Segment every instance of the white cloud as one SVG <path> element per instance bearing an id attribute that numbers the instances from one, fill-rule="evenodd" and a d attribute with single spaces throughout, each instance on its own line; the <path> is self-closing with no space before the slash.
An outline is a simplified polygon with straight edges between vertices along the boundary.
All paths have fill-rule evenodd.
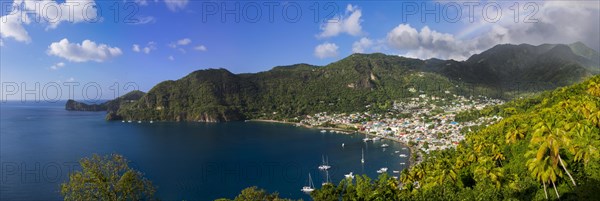
<path id="1" fill-rule="evenodd" d="M 175 59 L 172 55 L 168 57 L 168 60 L 172 61 L 176 60 Z"/>
<path id="2" fill-rule="evenodd" d="M 400 24 L 387 34 L 386 41 L 388 46 L 401 52 L 402 55 L 424 59 L 433 58 L 463 60 L 472 55 L 488 49 L 498 44 L 510 43 L 515 44 L 525 43 L 536 45 L 547 43 L 559 43 L 568 44 L 580 41 L 594 49 L 600 50 L 600 29 L 598 29 L 598 19 L 600 19 L 600 3 L 589 1 L 549 1 L 545 2 L 534 2 L 539 11 L 532 17 L 538 22 L 524 22 L 532 12 L 524 12 L 520 14 L 518 23 L 514 22 L 513 10 L 505 9 L 500 21 L 493 23 L 488 22 L 480 15 L 475 17 L 474 22 L 468 24 L 460 30 L 472 30 L 467 32 L 462 32 L 457 36 L 447 33 L 440 33 L 426 26 L 418 30 L 407 24 Z M 508 4 L 502 7 L 510 7 L 512 3 Z"/>
<path id="3" fill-rule="evenodd" d="M 191 43 L 191 39 L 187 38 L 182 39 L 177 41 L 177 45 L 183 46 L 187 45 Z"/>
<path id="4" fill-rule="evenodd" d="M 174 12 L 181 10 L 183 10 L 187 5 L 189 1 L 190 0 L 165 0 L 165 3 L 168 9 Z"/>
<path id="5" fill-rule="evenodd" d="M 146 0 L 134 0 L 135 3 L 142 6 L 147 6 L 148 5 L 148 1 Z"/>
<path id="6" fill-rule="evenodd" d="M 136 19 L 134 19 L 138 21 L 134 23 L 131 23 L 135 25 L 140 25 L 153 23 L 157 21 L 156 20 L 155 17 L 151 16 L 142 16 L 144 17 L 139 17 Z"/>
<path id="7" fill-rule="evenodd" d="M 137 44 L 133 44 L 132 51 L 137 52 L 142 52 L 146 54 L 148 54 L 152 51 L 157 49 L 156 47 L 156 43 L 153 41 L 151 41 L 147 43 L 145 47 L 141 47 L 141 46 Z"/>
<path id="8" fill-rule="evenodd" d="M 194 46 L 194 50 L 201 51 L 207 51 L 207 48 L 203 45 L 199 45 L 195 47 Z"/>
<path id="9" fill-rule="evenodd" d="M 179 46 L 185 46 L 191 43 L 192 42 L 191 39 L 187 38 L 182 38 L 184 39 L 181 39 L 175 42 L 171 42 L 168 46 L 172 48 L 177 48 Z"/>
<path id="10" fill-rule="evenodd" d="M 62 22 L 78 23 L 86 21 L 90 22 L 94 22 L 98 21 L 98 16 L 96 5 L 94 0 L 65 0 L 62 4 L 52 0 L 14 0 L 11 10 L 13 12 L 6 11 L 7 15 L 0 17 L 0 38 L 12 38 L 18 41 L 28 43 L 32 41 L 28 33 L 23 26 L 30 23 L 34 19 L 38 22 L 44 22 L 48 24 L 47 29 L 54 29 Z M 9 5 L 1 4 L 5 7 Z"/>
<path id="11" fill-rule="evenodd" d="M 24 11 L 28 11 L 44 19 L 43 21 L 49 24 L 48 28 L 53 29 L 57 27 L 62 22 L 78 23 L 81 22 L 94 22 L 98 21 L 98 15 L 97 6 L 94 0 L 66 0 L 62 3 L 52 0 L 15 0 L 15 4 L 20 5 L 22 3 Z M 20 13 L 15 15 L 19 17 Z M 41 8 L 47 8 L 45 9 L 39 9 Z"/>
<path id="12" fill-rule="evenodd" d="M 146 47 L 143 48 L 143 52 L 147 54 L 148 54 L 152 51 L 157 49 L 156 47 L 156 43 L 153 41 L 151 41 L 147 43 Z"/>
<path id="13" fill-rule="evenodd" d="M 326 42 L 315 47 L 314 51 L 314 55 L 319 58 L 322 59 L 326 58 L 335 57 L 338 55 L 338 51 L 339 47 L 336 44 L 332 43 L 328 43 Z"/>
<path id="14" fill-rule="evenodd" d="M 47 52 L 50 55 L 61 57 L 73 62 L 84 62 L 91 61 L 102 62 L 114 57 L 122 55 L 122 51 L 117 47 L 111 47 L 105 44 L 97 44 L 94 42 L 89 40 L 85 40 L 80 44 L 75 43 L 71 43 L 65 38 L 60 41 L 52 43 L 49 47 Z"/>
<path id="15" fill-rule="evenodd" d="M 552 43 L 572 43 L 576 41 L 580 41 L 599 51 L 600 49 L 600 30 L 598 24 L 598 19 L 600 19 L 600 4 L 596 1 L 547 1 L 535 3 L 539 5 L 539 12 L 534 16 L 540 20 L 536 23 L 515 23 L 507 19 L 507 22 L 500 23 L 506 30 L 507 40 L 513 43 L 529 43 L 533 44 Z"/>
<path id="16" fill-rule="evenodd" d="M 65 82 L 74 82 L 75 80 L 75 78 L 73 77 L 69 77 L 71 78 L 66 79 Z"/>
<path id="17" fill-rule="evenodd" d="M 0 47 L 4 46 L 4 42 L 0 37 Z"/>
<path id="18" fill-rule="evenodd" d="M 478 37 L 479 38 L 468 40 L 460 40 L 455 38 L 453 34 L 443 33 L 432 30 L 426 25 L 419 31 L 407 24 L 401 24 L 388 33 L 386 39 L 388 46 L 397 50 L 406 52 L 404 56 L 425 59 L 433 58 L 448 59 L 463 60 L 474 54 L 491 47 L 496 44 L 508 42 L 504 34 L 506 30 L 499 26 L 493 27 L 491 31 Z"/>
<path id="19" fill-rule="evenodd" d="M 323 38 L 336 36 L 342 33 L 346 33 L 353 36 L 357 36 L 362 34 L 362 28 L 361 24 L 362 20 L 361 19 L 362 13 L 361 9 L 356 6 L 352 6 L 351 4 L 347 4 L 346 13 L 344 16 L 339 15 L 330 20 L 326 23 L 322 24 L 320 28 L 323 31 L 316 37 Z"/>
<path id="20" fill-rule="evenodd" d="M 420 35 L 417 30 L 413 28 L 408 24 L 400 24 L 387 34 L 387 39 L 390 45 L 396 48 L 401 49 L 410 49 L 419 47 L 419 35 Z"/>
<path id="21" fill-rule="evenodd" d="M 28 43 L 32 41 L 28 33 L 23 26 L 23 24 L 30 24 L 30 19 L 25 14 L 22 18 L 19 14 L 14 14 L 12 15 L 7 15 L 0 17 L 0 38 L 12 38 L 17 41 Z"/>
<path id="22" fill-rule="evenodd" d="M 354 42 L 352 46 L 352 52 L 355 53 L 363 53 L 375 43 L 370 39 L 365 37 L 363 37 L 358 41 Z"/>
<path id="23" fill-rule="evenodd" d="M 133 44 L 132 51 L 136 52 L 140 52 L 141 50 L 139 45 L 137 44 Z"/>
<path id="24" fill-rule="evenodd" d="M 64 62 L 60 62 L 58 63 L 57 63 L 53 65 L 50 67 L 52 70 L 56 70 L 65 66 L 65 63 Z"/>

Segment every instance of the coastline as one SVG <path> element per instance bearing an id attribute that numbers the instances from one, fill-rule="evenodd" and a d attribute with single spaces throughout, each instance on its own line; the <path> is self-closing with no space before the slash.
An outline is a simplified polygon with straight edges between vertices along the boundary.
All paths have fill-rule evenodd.
<path id="1" fill-rule="evenodd" d="M 409 149 L 410 156 L 408 162 L 408 167 L 406 168 L 410 168 L 417 163 L 415 162 L 417 161 L 412 160 L 412 156 L 416 153 L 413 147 L 397 139 L 391 138 L 393 137 L 384 136 L 380 136 L 370 133 L 363 131 L 345 129 L 341 128 L 323 127 L 316 127 L 305 125 L 295 122 L 290 122 L 277 120 L 263 119 L 252 119 L 250 120 L 246 120 L 246 122 L 253 122 L 274 123 L 285 124 L 294 125 L 298 125 L 302 127 L 307 128 L 323 130 L 332 130 L 346 132 L 363 134 L 366 136 L 378 137 L 399 143 L 403 145 Z M 421 157 L 423 156 L 419 156 L 417 157 Z"/>

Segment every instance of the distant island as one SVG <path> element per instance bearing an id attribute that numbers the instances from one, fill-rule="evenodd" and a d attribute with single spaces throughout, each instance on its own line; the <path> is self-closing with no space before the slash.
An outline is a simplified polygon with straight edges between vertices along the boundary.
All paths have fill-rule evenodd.
<path id="1" fill-rule="evenodd" d="M 324 112 L 359 112 L 368 110 L 365 106 L 370 105 L 369 111 L 386 111 L 396 101 L 411 98 L 420 93 L 410 93 L 410 89 L 436 96 L 443 97 L 452 95 L 475 96 L 479 95 L 507 100 L 517 97 L 579 82 L 600 72 L 600 53 L 578 42 L 569 45 L 557 44 L 546 44 L 535 46 L 526 44 L 514 45 L 508 44 L 498 45 L 479 54 L 474 55 L 465 61 L 431 59 L 427 60 L 414 59 L 377 53 L 371 54 L 353 54 L 339 61 L 323 66 L 304 64 L 275 67 L 268 71 L 256 73 L 233 74 L 225 69 L 212 69 L 195 71 L 178 80 L 161 82 L 155 86 L 146 94 L 139 91 L 127 98 L 122 97 L 99 105 L 88 105 L 70 100 L 65 107 L 69 110 L 89 111 L 108 110 L 107 120 L 201 121 L 206 122 L 235 121 L 249 119 L 274 119 L 283 120 L 303 115 Z"/>

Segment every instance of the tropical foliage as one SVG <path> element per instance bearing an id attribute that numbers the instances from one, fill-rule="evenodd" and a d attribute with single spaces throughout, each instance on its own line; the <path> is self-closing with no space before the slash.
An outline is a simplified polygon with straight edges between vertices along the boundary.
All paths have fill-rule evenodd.
<path id="1" fill-rule="evenodd" d="M 74 173 L 70 174 L 68 182 L 61 184 L 61 193 L 65 200 L 101 200 L 114 201 L 137 200 L 154 200 L 154 194 L 156 190 L 151 181 L 145 178 L 142 173 L 133 169 L 128 166 L 128 161 L 123 156 L 116 154 L 104 156 L 99 156 L 94 154 L 92 157 L 80 159 L 80 163 L 82 170 Z"/>
<path id="2" fill-rule="evenodd" d="M 545 200 L 550 199 L 573 200 L 597 200 L 600 187 L 600 76 L 596 76 L 582 83 L 548 92 L 533 98 L 515 100 L 499 107 L 487 108 L 485 113 L 506 116 L 503 120 L 493 125 L 475 130 L 467 135 L 466 139 L 455 149 L 433 152 L 425 156 L 424 161 L 401 172 L 398 181 L 384 174 L 374 181 L 365 176 L 357 176 L 355 181 L 343 180 L 337 186 L 329 185 L 315 191 L 311 195 L 314 200 L 401 200 Z"/>

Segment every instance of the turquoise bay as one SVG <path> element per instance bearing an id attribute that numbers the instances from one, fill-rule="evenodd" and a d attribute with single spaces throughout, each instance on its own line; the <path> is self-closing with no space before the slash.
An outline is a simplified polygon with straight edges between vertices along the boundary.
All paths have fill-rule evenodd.
<path id="1" fill-rule="evenodd" d="M 298 127 L 285 124 L 253 122 L 201 123 L 156 122 L 128 123 L 104 121 L 105 112 L 70 112 L 64 110 L 64 102 L 54 103 L 31 103 L 10 102 L 1 104 L 0 139 L 0 160 L 2 170 L 0 200 L 60 200 L 59 184 L 68 179 L 68 172 L 78 168 L 77 161 L 94 153 L 101 154 L 120 153 L 131 161 L 131 166 L 143 172 L 158 188 L 157 196 L 164 200 L 209 200 L 236 195 L 245 187 L 256 186 L 271 191 L 278 191 L 283 197 L 310 199 L 299 190 L 307 183 L 308 173 L 312 175 L 315 184 L 318 188 L 325 179 L 325 173 L 316 169 L 322 162 L 322 156 L 326 156 L 332 168 L 329 173 L 334 183 L 339 182 L 349 172 L 376 177 L 380 168 L 387 166 L 389 175 L 394 170 L 402 170 L 408 162 L 408 158 L 399 158 L 398 154 L 409 154 L 402 144 L 386 141 L 364 143 L 360 134 L 347 134 L 322 133 L 318 130 Z M 365 165 L 360 163 L 362 148 L 365 153 Z M 386 149 L 380 147 L 383 143 L 390 144 Z"/>

